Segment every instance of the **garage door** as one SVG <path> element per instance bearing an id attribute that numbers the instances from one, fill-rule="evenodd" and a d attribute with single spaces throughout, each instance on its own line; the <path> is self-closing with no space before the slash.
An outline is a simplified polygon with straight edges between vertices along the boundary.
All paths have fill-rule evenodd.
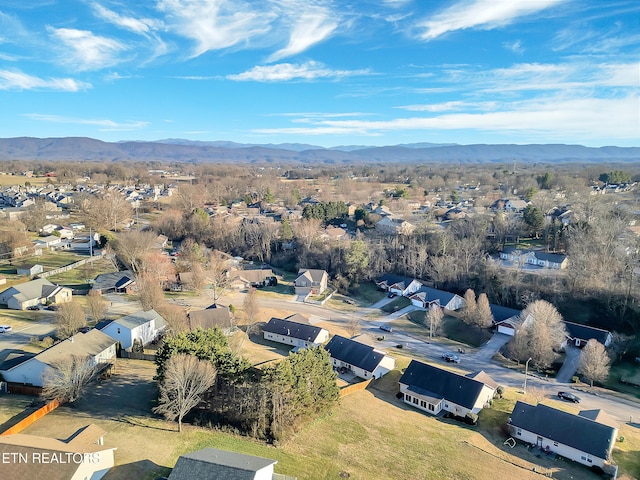
<path id="1" fill-rule="evenodd" d="M 512 336 L 514 335 L 515 331 L 513 327 L 505 325 L 499 325 L 498 328 L 498 333 L 501 333 L 506 334 Z"/>

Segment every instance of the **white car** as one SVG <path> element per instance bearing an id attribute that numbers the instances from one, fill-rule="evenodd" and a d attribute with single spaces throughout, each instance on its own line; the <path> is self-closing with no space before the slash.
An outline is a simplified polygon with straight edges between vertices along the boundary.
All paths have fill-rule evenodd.
<path id="1" fill-rule="evenodd" d="M 12 327 L 7 325 L 3 325 L 1 326 L 0 327 L 0 333 L 6 333 L 12 330 Z"/>

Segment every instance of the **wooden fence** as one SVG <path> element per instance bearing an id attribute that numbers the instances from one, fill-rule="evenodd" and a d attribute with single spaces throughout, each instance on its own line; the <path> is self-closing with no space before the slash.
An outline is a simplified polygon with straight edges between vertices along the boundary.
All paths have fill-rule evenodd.
<path id="1" fill-rule="evenodd" d="M 353 393 L 359 391 L 365 390 L 370 383 L 371 383 L 372 379 L 370 379 L 365 381 L 350 385 L 340 389 L 340 397 L 343 397 Z"/>
<path id="2" fill-rule="evenodd" d="M 55 409 L 59 406 L 58 400 L 53 400 L 37 410 L 8 429 L 0 434 L 1 436 L 15 434 L 20 432 L 36 421 Z"/>
<path id="3" fill-rule="evenodd" d="M 123 349 L 120 352 L 119 356 L 122 358 L 134 359 L 151 361 L 155 361 L 157 355 L 153 354 L 149 354 L 141 352 L 129 352 Z"/>
<path id="4" fill-rule="evenodd" d="M 11 394 L 38 396 L 42 393 L 42 387 L 35 386 L 31 385 L 27 385 L 16 383 L 11 383 L 7 382 L 6 384 L 7 392 Z"/>

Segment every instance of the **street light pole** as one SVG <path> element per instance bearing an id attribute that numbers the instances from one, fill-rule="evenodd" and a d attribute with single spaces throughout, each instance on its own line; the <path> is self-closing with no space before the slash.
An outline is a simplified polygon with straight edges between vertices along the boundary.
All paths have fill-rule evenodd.
<path id="1" fill-rule="evenodd" d="M 525 376 L 523 388 L 523 394 L 526 394 L 526 389 L 528 370 L 528 365 L 530 360 L 531 362 L 532 358 L 530 356 L 529 358 L 526 362 L 525 367 Z"/>

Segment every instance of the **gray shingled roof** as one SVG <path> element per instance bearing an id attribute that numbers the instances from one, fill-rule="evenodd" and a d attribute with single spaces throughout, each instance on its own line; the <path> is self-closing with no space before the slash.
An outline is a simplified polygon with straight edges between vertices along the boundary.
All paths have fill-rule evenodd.
<path id="1" fill-rule="evenodd" d="M 587 341 L 591 339 L 594 339 L 604 345 L 610 333 L 606 330 L 597 328 L 575 323 L 565 321 L 565 326 L 569 337 L 573 339 L 578 339 Z"/>
<path id="2" fill-rule="evenodd" d="M 139 311 L 133 314 L 114 320 L 114 322 L 130 330 L 147 323 L 154 319 L 155 319 L 155 328 L 160 329 L 167 325 L 167 324 L 163 317 L 154 310 L 152 309 L 147 311 Z"/>
<path id="3" fill-rule="evenodd" d="M 274 460 L 210 448 L 206 448 L 201 450 L 180 456 L 173 470 L 169 476 L 169 480 L 254 480 L 255 472 L 278 462 Z"/>
<path id="4" fill-rule="evenodd" d="M 52 346 L 38 354 L 35 358 L 43 363 L 50 365 L 69 356 L 94 356 L 102 352 L 117 342 L 104 333 L 96 329 L 92 329 L 86 333 L 79 333 L 74 335 L 68 339 Z"/>
<path id="5" fill-rule="evenodd" d="M 371 346 L 336 335 L 335 335 L 324 348 L 329 352 L 331 357 L 337 359 L 350 365 L 355 366 L 369 372 L 373 372 L 385 356 L 384 353 L 376 350 Z"/>
<path id="6" fill-rule="evenodd" d="M 310 342 L 314 342 L 318 336 L 322 329 L 319 327 L 313 326 L 307 323 L 299 323 L 294 321 L 272 317 L 267 324 L 263 327 L 263 331 L 273 333 L 290 337 Z"/>
<path id="7" fill-rule="evenodd" d="M 603 459 L 607 459 L 607 455 L 615 442 L 616 432 L 614 428 L 581 416 L 562 411 L 542 404 L 535 406 L 518 401 L 511 414 L 509 423 L 514 426 L 581 451 Z"/>
<path id="8" fill-rule="evenodd" d="M 433 397 L 442 398 L 469 409 L 472 409 L 485 384 L 481 381 L 414 360 L 413 359 L 398 382 L 414 389 L 417 388 L 430 393 Z"/>

